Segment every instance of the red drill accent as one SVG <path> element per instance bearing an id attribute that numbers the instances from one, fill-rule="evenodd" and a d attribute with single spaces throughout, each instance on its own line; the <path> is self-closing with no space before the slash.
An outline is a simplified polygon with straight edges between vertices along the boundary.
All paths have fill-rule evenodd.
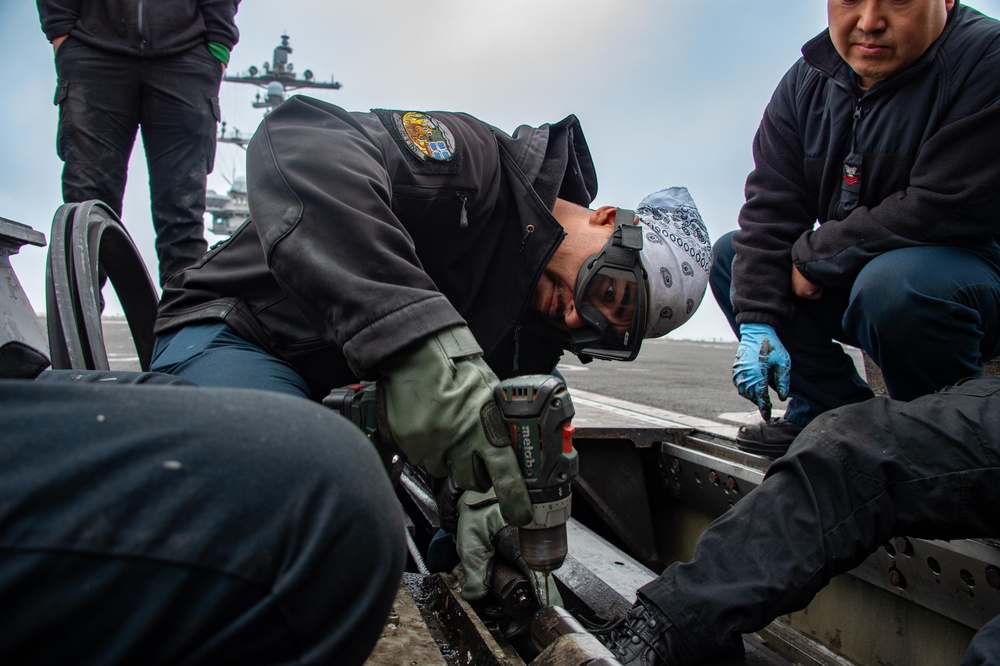
<path id="1" fill-rule="evenodd" d="M 568 422 L 563 427 L 563 452 L 568 455 L 573 453 L 573 448 L 572 439 L 575 432 L 575 427 Z"/>

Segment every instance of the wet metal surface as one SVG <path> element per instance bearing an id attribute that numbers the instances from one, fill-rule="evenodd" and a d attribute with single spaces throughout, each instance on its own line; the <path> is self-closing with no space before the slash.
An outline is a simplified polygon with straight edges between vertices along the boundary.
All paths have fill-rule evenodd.
<path id="1" fill-rule="evenodd" d="M 438 646 L 429 632 L 416 602 L 409 589 L 405 584 L 401 584 L 389 618 L 386 623 L 382 634 L 372 653 L 366 661 L 364 666 L 447 666 Z"/>
<path id="2" fill-rule="evenodd" d="M 524 662 L 509 644 L 493 636 L 468 603 L 461 596 L 457 582 L 452 577 L 441 574 L 425 576 L 404 573 L 404 580 L 423 616 L 427 629 L 436 642 L 446 663 L 450 666 L 524 666 Z"/>

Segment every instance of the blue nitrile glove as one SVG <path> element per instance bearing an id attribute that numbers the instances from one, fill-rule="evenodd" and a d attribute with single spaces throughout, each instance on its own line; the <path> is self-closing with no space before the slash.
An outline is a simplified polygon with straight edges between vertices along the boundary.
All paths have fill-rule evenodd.
<path id="1" fill-rule="evenodd" d="M 757 404 L 762 418 L 767 422 L 771 416 L 771 404 L 768 389 L 769 384 L 776 390 L 779 398 L 783 400 L 787 398 L 790 382 L 790 358 L 772 326 L 756 323 L 748 323 L 740 325 L 740 341 L 733 367 L 733 381 L 740 395 Z"/>
<path id="2" fill-rule="evenodd" d="M 539 604 L 564 605 L 551 573 L 548 580 L 528 567 L 520 552 L 517 528 L 507 525 L 501 514 L 495 493 L 491 490 L 485 493 L 466 491 L 457 502 L 458 520 L 456 536 L 456 547 L 464 571 L 463 598 L 472 601 L 482 598 L 489 591 L 495 565 L 495 557 L 499 554 L 529 579 Z"/>

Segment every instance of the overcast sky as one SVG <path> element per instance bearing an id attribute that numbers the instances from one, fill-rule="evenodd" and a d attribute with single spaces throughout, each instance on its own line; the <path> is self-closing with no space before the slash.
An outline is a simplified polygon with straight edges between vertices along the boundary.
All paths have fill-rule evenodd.
<path id="1" fill-rule="evenodd" d="M 510 133 L 519 125 L 555 122 L 572 113 L 579 116 L 598 169 L 600 185 L 596 203 L 633 207 L 648 193 L 669 186 L 688 186 L 714 239 L 735 228 L 746 176 L 752 167 L 750 145 L 764 108 L 778 80 L 799 56 L 801 45 L 826 27 L 826 3 L 819 0 L 464 0 L 337 2 L 328 0 L 244 0 L 236 19 L 242 35 L 230 62 L 231 75 L 270 60 L 282 34 L 290 35 L 291 61 L 299 73 L 311 68 L 319 81 L 339 80 L 342 90 L 302 91 L 352 110 L 383 108 L 466 111 Z M 0 7 L 0 39 L 5 55 L 4 119 L 0 126 L 3 165 L 0 180 L 0 216 L 28 225 L 49 236 L 52 217 L 61 202 L 61 163 L 54 152 L 57 111 L 52 102 L 55 84 L 51 47 L 41 33 L 35 3 L 24 0 L 3 0 Z M 133 153 L 122 217 L 153 275 L 156 271 L 145 162 L 140 138 Z M 250 106 L 259 88 L 224 82 L 221 97 L 223 114 L 229 126 L 252 132 L 263 116 Z M 25 247 L 11 260 L 34 308 L 43 313 L 45 248 Z M 735 340 L 710 293 L 693 319 L 670 337 L 709 340 Z M 208 187 L 224 192 L 231 177 L 243 174 L 244 152 L 234 145 L 220 144 Z M 1000 0 L 970 0 L 970 5 L 991 16 L 1000 17 Z M 107 312 L 121 311 L 111 300 Z"/>

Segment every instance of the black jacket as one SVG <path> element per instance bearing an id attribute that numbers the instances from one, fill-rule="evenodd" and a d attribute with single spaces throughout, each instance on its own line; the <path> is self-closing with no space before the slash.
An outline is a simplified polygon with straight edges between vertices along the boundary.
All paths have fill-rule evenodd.
<path id="1" fill-rule="evenodd" d="M 938 39 L 913 65 L 862 93 L 852 80 L 850 70 L 834 48 L 827 30 L 803 46 L 803 57 L 784 75 L 767 108 L 753 144 L 755 168 L 749 177 L 734 243 L 737 253 L 733 268 L 733 302 L 739 323 L 755 322 L 778 325 L 792 315 L 790 280 L 792 262 L 806 278 L 820 285 L 849 288 L 864 265 L 877 255 L 893 249 L 918 245 L 993 246 L 1000 235 L 1000 72 L 1000 23 L 956 2 Z M 864 157 L 857 184 L 848 185 L 843 166 L 853 148 Z"/>
<path id="2" fill-rule="evenodd" d="M 201 261 L 170 279 L 165 286 L 156 327 L 157 334 L 190 324 L 224 320 L 242 337 L 294 365 L 320 399 L 332 388 L 372 376 L 379 363 L 407 346 L 447 327 L 467 323 L 484 351 L 486 361 L 501 378 L 527 372 L 550 372 L 561 354 L 561 344 L 527 309 L 534 286 L 565 233 L 550 212 L 556 196 L 588 206 L 597 192 L 596 175 L 582 130 L 574 115 L 552 125 L 519 128 L 512 137 L 464 113 L 428 112 L 429 116 L 449 129 L 455 154 L 449 161 L 419 160 L 397 126 L 403 112 L 354 113 L 308 97 L 294 96 L 267 116 L 248 146 L 248 190 L 251 219 L 230 238 L 212 249 Z"/>
<path id="3" fill-rule="evenodd" d="M 216 42 L 231 50 L 240 36 L 234 20 L 240 0 L 37 0 L 42 29 L 49 41 L 63 35 L 70 35 L 91 46 L 113 52 L 135 56 L 157 57 L 179 53 L 200 44 Z"/>

